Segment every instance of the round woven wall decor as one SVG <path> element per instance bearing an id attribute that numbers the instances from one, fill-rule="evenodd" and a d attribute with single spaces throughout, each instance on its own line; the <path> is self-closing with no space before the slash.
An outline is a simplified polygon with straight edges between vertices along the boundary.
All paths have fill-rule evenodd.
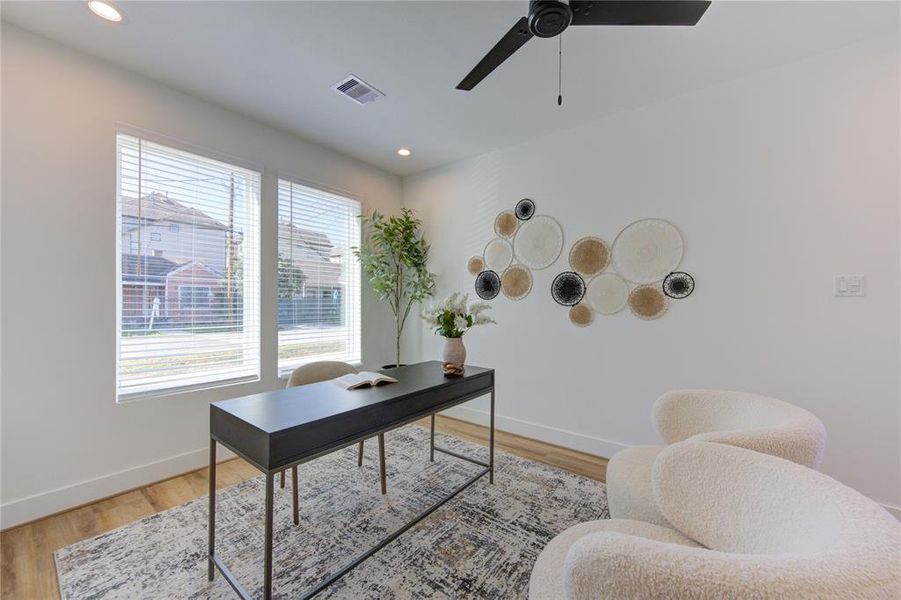
<path id="1" fill-rule="evenodd" d="M 613 244 L 612 261 L 614 269 L 624 278 L 634 283 L 645 284 L 659 281 L 678 267 L 683 255 L 683 238 L 674 225 L 662 219 L 644 219 L 630 224 L 619 233 Z"/>
<path id="2" fill-rule="evenodd" d="M 497 215 L 494 225 L 495 232 L 499 237 L 509 238 L 513 236 L 519 226 L 519 221 L 513 212 L 514 211 L 504 211 Z"/>
<path id="3" fill-rule="evenodd" d="M 467 269 L 470 274 L 474 276 L 478 275 L 482 271 L 484 270 L 484 262 L 482 257 L 478 256 L 474 256 L 469 259 L 467 265 Z"/>
<path id="4" fill-rule="evenodd" d="M 563 230 L 557 221 L 547 215 L 538 215 L 522 223 L 514 239 L 513 245 L 515 258 L 526 267 L 538 270 L 551 266 L 558 259 L 563 247 Z"/>
<path id="5" fill-rule="evenodd" d="M 501 289 L 505 296 L 513 300 L 519 300 L 528 295 L 532 287 L 532 275 L 528 269 L 520 265 L 513 265 L 504 271 L 501 276 Z"/>
<path id="6" fill-rule="evenodd" d="M 570 308 L 569 313 L 569 318 L 572 323 L 580 327 L 585 327 L 591 324 L 593 320 L 593 314 L 591 309 L 587 305 L 580 303 Z"/>
<path id="7" fill-rule="evenodd" d="M 610 249 L 608 244 L 600 238 L 596 237 L 585 237 L 578 240 L 573 244 L 569 256 L 569 262 L 572 269 L 584 276 L 592 276 L 597 274 L 604 270 L 609 263 L 610 255 Z"/>
<path id="8" fill-rule="evenodd" d="M 508 240 L 500 238 L 495 238 L 486 245 L 484 252 L 484 264 L 486 269 L 501 272 L 507 268 L 511 263 L 513 259 L 513 247 Z"/>
<path id="9" fill-rule="evenodd" d="M 634 314 L 640 318 L 649 320 L 656 319 L 663 315 L 666 311 L 668 307 L 668 299 L 658 287 L 653 285 L 642 285 L 633 289 L 629 296 L 628 302 L 630 308 Z"/>
<path id="10" fill-rule="evenodd" d="M 519 220 L 524 221 L 531 219 L 535 212 L 535 203 L 530 199 L 524 198 L 517 203 L 514 210 L 515 215 Z"/>
<path id="11" fill-rule="evenodd" d="M 607 315 L 619 312 L 626 306 L 629 295 L 628 284 L 618 275 L 608 271 L 597 276 L 588 283 L 585 302 L 596 312 Z"/>
<path id="12" fill-rule="evenodd" d="M 581 276 L 574 272 L 564 272 L 557 275 L 552 283 L 551 290 L 552 296 L 557 303 L 566 306 L 573 306 L 579 303 L 582 299 L 585 293 L 585 283 Z"/>
<path id="13" fill-rule="evenodd" d="M 664 279 L 662 287 L 664 294 L 671 298 L 678 299 L 686 298 L 693 292 L 695 285 L 694 279 L 690 274 L 683 272 L 672 272 Z"/>
<path id="14" fill-rule="evenodd" d="M 475 283 L 475 290 L 478 296 L 483 299 L 488 300 L 494 299 L 498 294 L 500 290 L 500 279 L 495 271 L 487 270 L 480 273 L 477 277 Z"/>

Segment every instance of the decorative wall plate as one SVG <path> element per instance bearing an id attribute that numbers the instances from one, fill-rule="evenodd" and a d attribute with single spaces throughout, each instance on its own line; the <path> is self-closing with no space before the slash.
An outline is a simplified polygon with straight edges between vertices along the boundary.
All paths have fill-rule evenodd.
<path id="1" fill-rule="evenodd" d="M 596 237 L 583 237 L 574 243 L 569 254 L 569 262 L 572 269 L 576 272 L 584 276 L 593 276 L 603 271 L 609 263 L 610 255 L 610 249 L 608 244 L 600 238 Z"/>
<path id="2" fill-rule="evenodd" d="M 500 290 L 500 279 L 495 271 L 487 270 L 480 273 L 477 277 L 475 283 L 475 291 L 479 297 L 486 300 L 490 300 L 496 297 Z"/>
<path id="3" fill-rule="evenodd" d="M 475 276 L 484 270 L 484 262 L 482 257 L 478 256 L 474 256 L 469 259 L 467 265 L 467 269 L 470 274 Z"/>
<path id="4" fill-rule="evenodd" d="M 644 219 L 633 223 L 622 230 L 614 241 L 612 260 L 615 270 L 624 278 L 635 283 L 645 284 L 659 281 L 678 267 L 683 255 L 683 241 L 681 235 L 674 225 L 662 219 Z"/>
<path id="5" fill-rule="evenodd" d="M 643 285 L 637 287 L 630 292 L 628 303 L 633 313 L 640 318 L 649 320 L 656 319 L 663 315 L 666 311 L 668 307 L 668 299 L 658 287 L 653 285 Z"/>
<path id="6" fill-rule="evenodd" d="M 662 287 L 664 294 L 671 298 L 680 299 L 687 297 L 692 293 L 695 286 L 694 280 L 690 274 L 683 272 L 672 272 L 664 279 Z"/>
<path id="7" fill-rule="evenodd" d="M 508 240 L 500 238 L 495 238 L 486 245 L 484 252 L 484 258 L 485 268 L 497 272 L 501 272 L 511 265 L 513 258 L 513 247 Z"/>
<path id="8" fill-rule="evenodd" d="M 495 232 L 498 236 L 506 238 L 511 238 L 516 232 L 520 222 L 512 211 L 503 211 L 497 215 L 494 225 Z"/>
<path id="9" fill-rule="evenodd" d="M 519 220 L 524 221 L 531 219 L 535 212 L 535 203 L 530 199 L 524 198 L 517 203 L 514 210 L 515 215 Z"/>
<path id="10" fill-rule="evenodd" d="M 569 318 L 572 323 L 580 327 L 584 327 L 590 325 L 593 320 L 593 314 L 591 309 L 583 303 L 580 303 L 570 308 L 569 314 Z"/>
<path id="11" fill-rule="evenodd" d="M 556 261 L 562 251 L 563 243 L 563 232 L 558 222 L 549 216 L 540 215 L 522 223 L 514 239 L 513 246 L 516 259 L 528 268 L 541 270 L 548 267 Z"/>
<path id="12" fill-rule="evenodd" d="M 552 283 L 551 290 L 552 296 L 557 303 L 566 306 L 573 306 L 579 303 L 585 295 L 585 283 L 581 276 L 574 272 L 564 272 L 557 275 Z"/>
<path id="13" fill-rule="evenodd" d="M 622 310 L 628 302 L 629 294 L 628 286 L 625 280 L 615 273 L 609 272 L 598 275 L 588 283 L 585 301 L 594 311 L 604 315 L 614 314 Z"/>
<path id="14" fill-rule="evenodd" d="M 519 300 L 528 295 L 532 287 L 532 275 L 528 269 L 520 265 L 513 265 L 504 271 L 501 276 L 501 289 L 505 296 L 513 300 Z"/>

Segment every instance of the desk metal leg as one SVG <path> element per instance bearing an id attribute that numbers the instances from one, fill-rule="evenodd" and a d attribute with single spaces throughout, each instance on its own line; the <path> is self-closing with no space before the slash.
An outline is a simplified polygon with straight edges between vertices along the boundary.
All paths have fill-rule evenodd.
<path id="1" fill-rule="evenodd" d="M 215 571 L 215 566 L 213 561 L 215 546 L 215 523 L 216 497 L 216 441 L 212 438 L 210 439 L 209 470 L 208 474 L 209 484 L 208 530 L 208 581 L 213 582 Z"/>
<path id="2" fill-rule="evenodd" d="M 495 392 L 492 388 L 490 403 L 490 420 L 489 443 L 489 466 L 490 470 L 489 475 L 489 483 L 494 484 L 494 457 L 495 435 Z"/>
<path id="3" fill-rule="evenodd" d="M 273 497 L 274 477 L 272 473 L 266 473 L 265 524 L 264 557 L 264 599 L 271 600 L 272 582 L 272 556 L 273 534 Z"/>
<path id="4" fill-rule="evenodd" d="M 436 418 L 434 413 L 431 416 L 430 442 L 430 461 L 434 463 L 435 447 L 435 422 Z"/>

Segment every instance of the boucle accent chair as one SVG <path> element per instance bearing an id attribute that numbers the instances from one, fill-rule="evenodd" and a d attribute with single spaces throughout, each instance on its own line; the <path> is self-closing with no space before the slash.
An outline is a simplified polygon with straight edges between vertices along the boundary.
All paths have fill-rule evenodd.
<path id="1" fill-rule="evenodd" d="M 823 474 L 787 460 L 736 447 L 714 443 L 689 441 L 672 445 L 660 452 L 653 466 L 653 492 L 660 507 L 674 529 L 622 518 L 578 524 L 552 539 L 535 563 L 528 593 L 531 600 L 636 599 L 660 598 L 709 600 L 729 598 L 782 599 L 901 599 L 901 524 L 875 502 Z"/>
<path id="2" fill-rule="evenodd" d="M 658 433 L 666 444 L 689 440 L 717 442 L 741 447 L 784 458 L 815 469 L 819 467 L 825 444 L 826 432 L 822 422 L 810 412 L 783 401 L 750 393 L 719 390 L 679 390 L 665 393 L 656 400 L 653 409 L 653 422 Z M 606 475 L 609 510 L 612 517 L 633 519 L 665 526 L 669 525 L 654 501 L 651 486 L 651 468 L 663 446 L 636 446 L 619 451 L 609 462 Z"/>

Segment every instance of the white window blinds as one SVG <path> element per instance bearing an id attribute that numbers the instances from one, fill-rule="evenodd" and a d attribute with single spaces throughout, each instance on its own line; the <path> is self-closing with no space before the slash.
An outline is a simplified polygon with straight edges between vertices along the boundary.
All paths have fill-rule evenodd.
<path id="1" fill-rule="evenodd" d="M 301 364 L 318 360 L 336 360 L 355 362 L 360 360 L 361 333 L 360 320 L 361 293 L 359 264 L 352 253 L 352 248 L 360 244 L 360 202 L 282 179 L 278 183 L 279 218 L 278 223 L 278 367 L 281 374 Z"/>
<path id="2" fill-rule="evenodd" d="M 260 173 L 130 136 L 117 135 L 119 200 L 118 205 L 118 344 L 117 389 L 119 400 L 256 379 L 260 376 L 259 298 Z"/>

